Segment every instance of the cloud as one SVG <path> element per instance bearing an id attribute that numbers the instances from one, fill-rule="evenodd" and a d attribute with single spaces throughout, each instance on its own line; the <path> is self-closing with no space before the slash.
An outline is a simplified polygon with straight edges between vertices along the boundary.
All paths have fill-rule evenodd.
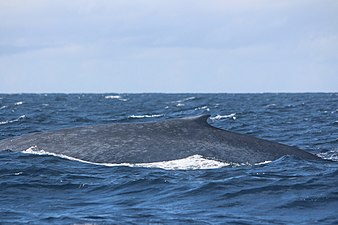
<path id="1" fill-rule="evenodd" d="M 158 91 L 188 92 L 192 91 L 212 92 L 285 91 L 338 90 L 332 86 L 338 71 L 337 59 L 338 15 L 338 5 L 335 0 L 326 0 L 322 2 L 312 0 L 288 1 L 248 0 L 226 1 L 221 0 L 211 1 L 198 0 L 177 1 L 121 0 L 114 1 L 104 0 L 91 1 L 81 0 L 67 1 L 25 0 L 0 1 L 0 77 L 3 81 L 0 85 L 0 92 L 26 91 L 41 92 L 55 92 L 117 91 L 121 92 Z"/>

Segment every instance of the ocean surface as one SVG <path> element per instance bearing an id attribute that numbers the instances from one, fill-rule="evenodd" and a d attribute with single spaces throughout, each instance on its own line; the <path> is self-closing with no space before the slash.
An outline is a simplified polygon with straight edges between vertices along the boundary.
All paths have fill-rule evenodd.
<path id="1" fill-rule="evenodd" d="M 40 132 L 87 125 L 118 123 L 133 123 L 163 120 L 205 114 L 212 114 L 208 121 L 213 126 L 295 146 L 333 161 L 323 162 L 306 161 L 289 156 L 267 163 L 252 165 L 244 164 L 238 165 L 204 159 L 196 156 L 169 162 L 157 162 L 153 164 L 127 165 L 117 165 L 111 166 L 86 163 L 53 155 L 30 152 L 14 152 L 4 149 L 0 149 L 0 224 L 338 224 L 338 93 L 272 94 L 261 94 L 0 94 L 0 140 L 33 132 Z"/>

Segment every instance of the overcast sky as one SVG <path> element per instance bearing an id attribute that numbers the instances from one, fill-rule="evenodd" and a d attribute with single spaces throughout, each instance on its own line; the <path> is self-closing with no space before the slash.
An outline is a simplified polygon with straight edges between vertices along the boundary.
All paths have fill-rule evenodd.
<path id="1" fill-rule="evenodd" d="M 56 0 L 0 0 L 0 93 L 29 92 L 227 92 L 338 92 L 338 0 Z"/>

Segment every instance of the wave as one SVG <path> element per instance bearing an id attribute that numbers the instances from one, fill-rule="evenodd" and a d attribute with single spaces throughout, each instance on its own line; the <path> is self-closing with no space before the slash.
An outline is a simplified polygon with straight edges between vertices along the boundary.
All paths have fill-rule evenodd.
<path id="1" fill-rule="evenodd" d="M 193 96 L 189 97 L 187 97 L 183 99 L 175 101 L 177 107 L 181 107 L 185 106 L 184 102 L 191 101 L 191 100 L 195 100 L 197 98 Z"/>
<path id="2" fill-rule="evenodd" d="M 14 105 L 14 106 L 18 106 L 24 104 L 24 102 L 22 101 L 17 101 L 19 102 L 15 102 Z M 0 107 L 0 110 L 10 107 L 6 105 L 4 105 Z"/>
<path id="3" fill-rule="evenodd" d="M 210 108 L 207 106 L 201 106 L 199 107 L 198 107 L 194 109 L 195 111 L 199 110 L 203 110 L 210 111 Z"/>
<path id="4" fill-rule="evenodd" d="M 193 96 L 190 97 L 187 97 L 181 100 L 176 101 L 179 102 L 184 102 L 192 100 L 195 100 L 197 98 Z"/>
<path id="5" fill-rule="evenodd" d="M 236 114 L 237 113 L 231 113 L 233 114 L 225 115 L 217 115 L 213 117 L 210 117 L 211 120 L 219 120 L 229 118 L 233 118 L 231 119 L 235 120 L 237 119 Z"/>
<path id="6" fill-rule="evenodd" d="M 22 120 L 26 118 L 26 115 L 23 115 L 18 118 L 13 120 L 1 121 L 0 120 L 0 125 L 5 125 L 5 124 L 17 122 Z"/>
<path id="7" fill-rule="evenodd" d="M 135 119 L 150 118 L 162 117 L 165 115 L 163 114 L 156 114 L 150 115 L 144 114 L 146 115 L 131 115 L 127 117 L 130 118 Z"/>
<path id="8" fill-rule="evenodd" d="M 106 98 L 104 99 L 113 99 L 122 101 L 126 101 L 129 100 L 121 97 L 123 96 L 118 95 L 109 95 L 104 97 Z"/>
<path id="9" fill-rule="evenodd" d="M 338 150 L 329 150 L 331 151 L 320 153 L 318 153 L 317 156 L 322 158 L 325 159 L 333 161 L 338 162 Z"/>
<path id="10" fill-rule="evenodd" d="M 16 106 L 24 104 L 22 103 L 24 102 L 20 101 L 18 103 L 17 101 L 14 105 Z"/>

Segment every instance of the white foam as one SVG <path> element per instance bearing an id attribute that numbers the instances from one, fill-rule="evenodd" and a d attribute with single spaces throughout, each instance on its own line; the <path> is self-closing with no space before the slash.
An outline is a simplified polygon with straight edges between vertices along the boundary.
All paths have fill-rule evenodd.
<path id="1" fill-rule="evenodd" d="M 24 103 L 21 101 L 17 102 L 13 105 L 19 106 L 17 105 L 22 105 Z"/>
<path id="2" fill-rule="evenodd" d="M 278 106 L 276 104 L 272 103 L 273 104 L 269 104 L 265 106 L 267 108 L 274 107 Z"/>
<path id="3" fill-rule="evenodd" d="M 144 118 L 153 118 L 165 116 L 162 114 L 156 114 L 150 115 L 146 114 L 144 115 L 131 115 L 127 117 L 130 118 L 139 119 Z"/>
<path id="4" fill-rule="evenodd" d="M 154 168 L 158 168 L 166 170 L 186 170 L 209 169 L 216 169 L 231 166 L 247 166 L 251 164 L 245 163 L 241 163 L 223 162 L 215 160 L 207 159 L 200 155 L 193 155 L 185 158 L 174 160 L 158 162 L 144 163 L 134 163 L 136 164 L 128 163 L 99 163 L 91 162 L 71 157 L 62 154 L 58 154 L 47 152 L 43 150 L 39 150 L 36 145 L 29 148 L 23 151 L 23 153 L 33 154 L 38 155 L 49 155 L 62 158 L 69 160 L 81 162 L 90 164 L 106 166 L 111 167 L 124 166 L 133 167 Z M 262 165 L 267 164 L 273 161 L 265 161 L 253 165 Z"/>
<path id="5" fill-rule="evenodd" d="M 188 97 L 184 99 L 183 100 L 183 101 L 187 101 L 196 99 L 196 97 L 191 96 L 193 97 Z"/>
<path id="6" fill-rule="evenodd" d="M 0 125 L 4 125 L 5 124 L 17 122 L 27 117 L 24 115 L 23 115 L 18 118 L 13 120 L 1 121 L 0 120 Z"/>
<path id="7" fill-rule="evenodd" d="M 321 153 L 317 154 L 317 156 L 322 158 L 325 159 L 338 162 L 338 150 L 333 150 L 323 153 Z"/>
<path id="8" fill-rule="evenodd" d="M 231 113 L 233 114 L 225 115 L 217 115 L 213 117 L 210 117 L 211 120 L 219 120 L 229 118 L 233 118 L 231 119 L 235 120 L 238 118 L 234 115 L 236 115 L 236 113 Z"/>
<path id="9" fill-rule="evenodd" d="M 90 162 L 78 159 L 61 154 L 50 153 L 43 150 L 38 150 L 37 146 L 33 146 L 22 152 L 25 153 L 40 155 L 49 155 L 71 160 L 92 164 L 112 167 L 119 166 L 139 167 L 150 168 L 159 168 L 167 170 L 185 170 L 208 169 L 215 169 L 224 167 L 232 165 L 238 165 L 238 164 L 222 162 L 214 160 L 206 159 L 199 155 L 190 156 L 186 158 L 174 160 L 160 162 L 144 163 L 138 163 L 134 164 L 128 163 L 98 163 Z"/>
<path id="10" fill-rule="evenodd" d="M 122 97 L 118 95 L 108 95 L 110 96 L 105 96 L 106 99 L 121 99 Z"/>
<path id="11" fill-rule="evenodd" d="M 0 110 L 7 108 L 9 106 L 2 106 L 1 105 Z"/>
<path id="12" fill-rule="evenodd" d="M 190 96 L 192 97 L 188 97 L 180 100 L 178 100 L 171 103 L 175 103 L 176 105 L 176 107 L 181 107 L 185 106 L 184 102 L 185 102 L 196 99 L 196 97 Z"/>
<path id="13" fill-rule="evenodd" d="M 201 155 L 194 155 L 186 158 L 168 161 L 161 162 L 145 163 L 139 164 L 135 164 L 135 166 L 151 168 L 159 168 L 169 170 L 186 170 L 207 169 L 215 169 L 229 166 L 232 164 L 203 158 Z"/>
<path id="14" fill-rule="evenodd" d="M 203 106 L 195 108 L 195 111 L 199 110 L 203 110 L 210 111 L 210 108 L 207 106 Z"/>
<path id="15" fill-rule="evenodd" d="M 117 95 L 109 95 L 104 97 L 106 98 L 104 99 L 113 99 L 123 101 L 127 101 L 127 99 L 123 98 L 121 97 L 123 96 Z"/>
<path id="16" fill-rule="evenodd" d="M 273 162 L 271 161 L 265 161 L 263 162 L 257 163 L 254 165 L 263 165 Z"/>

